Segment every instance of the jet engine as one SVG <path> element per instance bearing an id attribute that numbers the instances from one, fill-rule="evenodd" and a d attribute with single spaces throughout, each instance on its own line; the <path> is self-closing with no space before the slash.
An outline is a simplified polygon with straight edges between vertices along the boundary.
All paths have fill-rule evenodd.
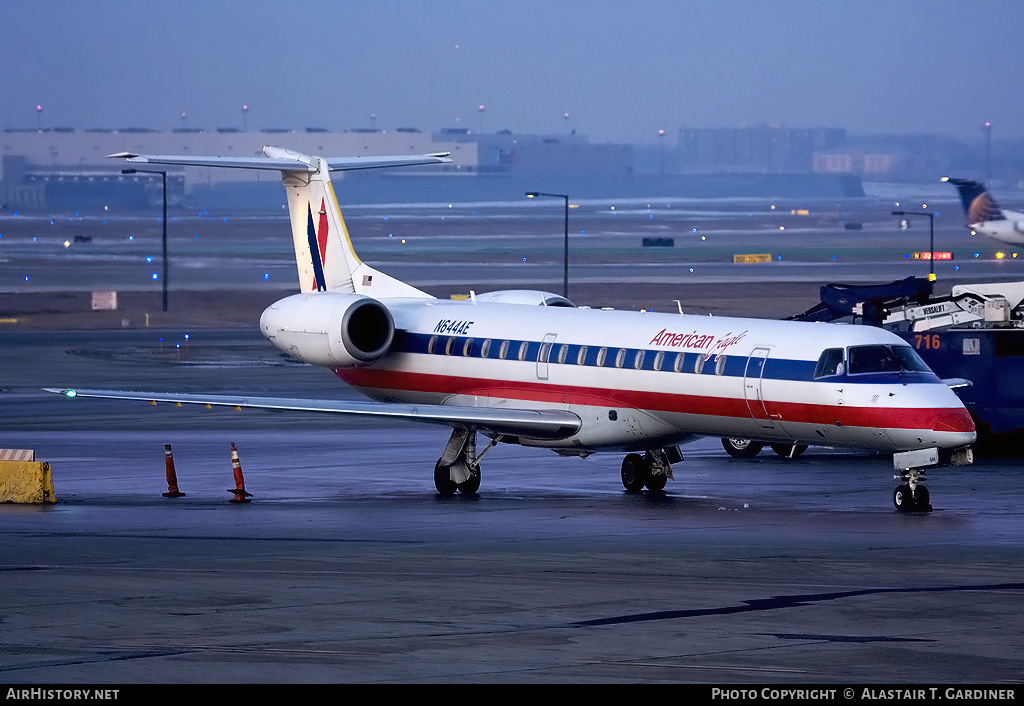
<path id="1" fill-rule="evenodd" d="M 304 362 L 336 368 L 358 366 L 374 362 L 387 353 L 393 340 L 395 327 L 391 312 L 379 301 L 362 295 L 336 292 L 313 292 L 293 295 L 275 302 L 261 314 L 260 324 L 263 335 L 281 350 Z"/>

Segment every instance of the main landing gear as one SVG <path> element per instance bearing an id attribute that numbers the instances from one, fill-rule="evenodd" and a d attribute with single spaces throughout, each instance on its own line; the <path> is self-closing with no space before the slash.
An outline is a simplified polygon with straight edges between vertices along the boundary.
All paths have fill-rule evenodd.
<path id="1" fill-rule="evenodd" d="M 729 455 L 735 458 L 753 458 L 761 451 L 765 444 L 747 439 L 735 438 L 722 438 L 723 447 Z M 790 459 L 800 456 L 807 450 L 808 446 L 804 444 L 769 444 L 770 448 L 780 457 Z"/>
<path id="2" fill-rule="evenodd" d="M 669 449 L 660 449 L 650 450 L 641 455 L 637 453 L 630 453 L 624 457 L 621 468 L 621 480 L 626 491 L 630 493 L 639 493 L 645 486 L 649 491 L 660 492 L 665 488 L 668 479 L 672 478 L 671 462 L 681 461 L 682 457 L 677 446 Z"/>
<path id="3" fill-rule="evenodd" d="M 476 430 L 456 427 L 453 431 L 445 450 L 435 465 L 434 474 L 435 489 L 442 496 L 451 496 L 457 491 L 464 495 L 475 495 L 479 489 L 481 476 L 479 462 L 487 452 L 499 443 L 501 436 L 495 436 L 484 450 L 477 455 L 476 448 Z"/>

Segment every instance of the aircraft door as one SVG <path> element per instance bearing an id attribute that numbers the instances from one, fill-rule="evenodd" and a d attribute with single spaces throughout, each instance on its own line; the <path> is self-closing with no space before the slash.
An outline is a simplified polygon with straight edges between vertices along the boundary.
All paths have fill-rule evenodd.
<path id="1" fill-rule="evenodd" d="M 744 396 L 751 417 L 757 421 L 762 428 L 767 429 L 775 428 L 775 424 L 765 405 L 763 394 L 763 374 L 765 365 L 770 352 L 770 348 L 758 347 L 751 352 L 746 365 L 744 377 Z"/>
<path id="2" fill-rule="evenodd" d="M 549 371 L 549 363 L 554 344 L 557 334 L 551 333 L 545 335 L 541 344 L 537 360 L 537 378 L 540 380 L 547 380 Z"/>

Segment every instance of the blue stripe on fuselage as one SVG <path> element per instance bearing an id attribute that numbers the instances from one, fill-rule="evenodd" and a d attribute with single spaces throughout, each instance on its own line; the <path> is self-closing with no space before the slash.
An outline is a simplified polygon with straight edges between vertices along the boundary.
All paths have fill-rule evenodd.
<path id="1" fill-rule="evenodd" d="M 625 351 L 621 370 L 635 369 L 654 372 L 658 352 L 664 353 L 659 372 L 711 375 L 741 378 L 745 376 L 749 354 L 725 354 L 725 366 L 720 373 L 716 373 L 718 358 L 709 354 L 698 374 L 697 369 L 698 353 L 586 345 L 587 350 L 581 365 L 588 367 L 619 368 L 616 362 L 620 349 Z M 467 357 L 500 360 L 502 345 L 507 341 L 505 360 L 537 363 L 542 342 L 511 339 L 494 339 L 421 333 L 397 330 L 391 349 L 392 353 L 429 354 L 431 338 L 436 340 L 431 354 L 452 357 Z M 939 383 L 939 378 L 933 373 L 906 371 L 902 373 L 889 372 L 831 376 L 816 379 L 822 382 L 841 382 L 855 384 L 900 384 Z M 794 381 L 816 381 L 813 374 L 817 361 L 782 359 L 769 357 L 765 363 L 762 379 Z M 548 364 L 577 366 L 582 344 L 566 344 L 556 342 L 549 347 Z M 642 366 L 635 368 L 636 354 L 643 351 Z M 490 339 L 487 355 L 482 357 L 483 342 Z M 598 367 L 598 358 L 603 347 L 605 351 L 603 364 Z M 564 362 L 559 363 L 561 348 L 567 346 Z M 528 344 L 524 356 L 520 359 L 520 349 L 523 343 Z M 682 355 L 681 367 L 677 370 L 676 360 Z M 466 340 L 472 341 L 467 352 Z"/>

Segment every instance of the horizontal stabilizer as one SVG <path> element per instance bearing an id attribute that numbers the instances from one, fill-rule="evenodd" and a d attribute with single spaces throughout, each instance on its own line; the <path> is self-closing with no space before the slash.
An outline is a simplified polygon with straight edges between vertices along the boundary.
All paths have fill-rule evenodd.
<path id="1" fill-rule="evenodd" d="M 397 404 L 384 405 L 370 402 L 363 402 L 197 394 L 193 393 L 162 393 L 107 390 L 44 388 L 48 392 L 63 395 L 68 398 L 86 397 L 231 407 L 341 414 L 422 422 L 458 427 L 469 427 L 498 434 L 519 436 L 537 439 L 562 439 L 570 437 L 580 429 L 583 421 L 574 413 L 563 410 L 535 410 L 437 405 Z"/>
<path id="2" fill-rule="evenodd" d="M 128 152 L 121 152 L 108 155 L 109 159 L 123 159 L 129 163 L 179 166 L 186 166 L 314 172 L 318 169 L 317 159 L 292 151 L 268 146 L 264 148 L 265 157 L 184 156 L 178 155 L 144 155 Z M 433 153 L 421 155 L 405 155 L 325 158 L 329 171 L 339 171 L 451 163 L 450 153 Z"/>

